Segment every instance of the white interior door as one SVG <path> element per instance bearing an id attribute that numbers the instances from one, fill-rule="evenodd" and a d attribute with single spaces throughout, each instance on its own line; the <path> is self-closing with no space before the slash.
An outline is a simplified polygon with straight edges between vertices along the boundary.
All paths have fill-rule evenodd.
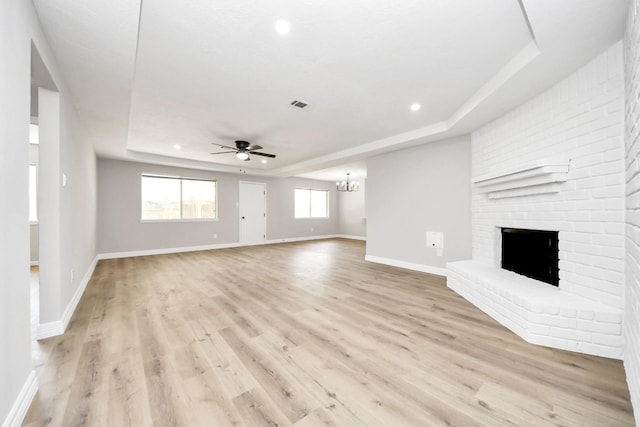
<path id="1" fill-rule="evenodd" d="M 240 225 L 240 244 L 254 244 L 266 241 L 266 184 L 262 183 L 246 182 L 240 182 L 239 201 Z"/>

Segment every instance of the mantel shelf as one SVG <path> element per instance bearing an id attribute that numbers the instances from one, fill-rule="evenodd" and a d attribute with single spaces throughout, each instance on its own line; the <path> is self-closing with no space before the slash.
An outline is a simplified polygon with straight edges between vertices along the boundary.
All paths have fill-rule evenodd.
<path id="1" fill-rule="evenodd" d="M 559 184 L 566 181 L 569 169 L 569 163 L 552 163 L 545 161 L 540 161 L 532 165 L 515 169 L 506 170 L 496 174 L 489 174 L 476 177 L 472 180 L 483 192 L 488 193 L 489 198 L 498 198 L 515 197 L 536 194 L 554 193 L 560 191 Z"/>

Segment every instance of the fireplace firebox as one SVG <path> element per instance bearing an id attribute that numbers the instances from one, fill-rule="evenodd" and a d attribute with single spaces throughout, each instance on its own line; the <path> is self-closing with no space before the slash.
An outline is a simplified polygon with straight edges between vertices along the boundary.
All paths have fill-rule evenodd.
<path id="1" fill-rule="evenodd" d="M 501 228 L 501 239 L 502 253 L 501 268 L 547 283 L 554 286 L 559 286 L 558 247 L 558 231 L 533 230 L 510 228 Z"/>

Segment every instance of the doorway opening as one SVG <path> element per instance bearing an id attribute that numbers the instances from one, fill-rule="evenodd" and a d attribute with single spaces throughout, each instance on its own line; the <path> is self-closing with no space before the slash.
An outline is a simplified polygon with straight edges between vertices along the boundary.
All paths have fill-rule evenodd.
<path id="1" fill-rule="evenodd" d="M 37 258 L 37 269 L 33 268 L 30 277 L 31 294 L 32 320 L 36 324 L 32 328 L 34 341 L 56 335 L 57 331 L 52 326 L 56 326 L 61 315 L 60 303 L 61 261 L 60 245 L 61 239 L 60 232 L 61 198 L 60 125 L 60 99 L 58 90 L 47 68 L 34 43 L 31 42 L 31 66 L 30 125 L 37 125 L 37 140 L 36 149 L 31 149 L 35 165 L 35 224 L 31 224 L 32 231 L 30 239 L 32 262 Z"/>
<path id="2" fill-rule="evenodd" d="M 36 336 L 37 326 L 39 323 L 39 310 L 40 306 L 39 299 L 39 234 L 38 211 L 38 174 L 39 152 L 39 129 L 37 121 L 37 117 L 32 114 L 29 132 L 29 217 L 30 239 L 30 303 L 31 335 L 34 340 Z M 37 89 L 32 88 L 32 106 L 34 102 L 34 91 L 37 104 Z"/>

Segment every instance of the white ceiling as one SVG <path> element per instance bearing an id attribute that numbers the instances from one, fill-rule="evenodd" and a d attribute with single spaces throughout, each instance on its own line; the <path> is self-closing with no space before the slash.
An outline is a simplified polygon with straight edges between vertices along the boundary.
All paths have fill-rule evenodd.
<path id="1" fill-rule="evenodd" d="M 281 176 L 294 175 L 331 180 L 343 179 L 346 172 L 366 174 L 363 159 L 380 153 L 469 132 L 542 91 L 583 64 L 622 37 L 627 0 L 431 0 L 354 0 L 346 1 L 168 0 L 33 0 L 37 13 L 64 75 L 79 114 L 85 120 L 98 155 L 226 171 L 236 171 Z M 251 162 L 241 162 L 231 154 L 209 155 L 218 150 L 214 143 L 232 145 L 235 139 L 246 139 L 277 155 L 264 165 L 254 156 Z M 283 17 L 291 22 L 291 33 L 283 37 L 275 31 L 274 22 Z M 303 112 L 288 106 L 294 98 L 311 103 Z M 410 111 L 409 106 L 416 101 L 423 106 L 418 112 Z"/>

